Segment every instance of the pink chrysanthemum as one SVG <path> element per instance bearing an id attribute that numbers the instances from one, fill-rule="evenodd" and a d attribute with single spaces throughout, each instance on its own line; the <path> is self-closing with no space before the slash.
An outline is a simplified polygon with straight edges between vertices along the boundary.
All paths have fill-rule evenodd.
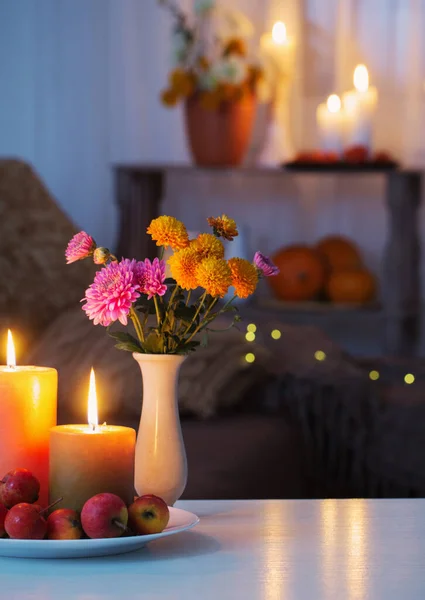
<path id="1" fill-rule="evenodd" d="M 120 263 L 112 262 L 96 273 L 94 281 L 86 291 L 83 309 L 95 325 L 100 324 L 106 327 L 118 319 L 123 325 L 127 325 L 127 318 L 132 305 L 140 295 L 139 275 L 143 264 L 135 260 L 123 259 Z"/>
<path id="2" fill-rule="evenodd" d="M 154 295 L 162 296 L 167 292 L 167 287 L 164 283 L 165 277 L 165 261 L 155 258 L 152 263 L 149 259 L 145 259 L 138 269 L 138 278 L 140 285 L 140 289 L 141 293 L 146 294 L 150 300 Z"/>
<path id="3" fill-rule="evenodd" d="M 272 260 L 258 251 L 254 254 L 254 261 L 253 259 L 254 264 L 261 273 L 261 274 L 266 277 L 278 275 L 280 271 L 278 267 L 274 264 Z"/>
<path id="4" fill-rule="evenodd" d="M 85 232 L 82 231 L 73 236 L 73 237 L 68 244 L 65 253 L 67 264 L 69 264 L 79 260 L 84 259 L 91 255 L 96 248 L 96 244 L 93 238 Z"/>

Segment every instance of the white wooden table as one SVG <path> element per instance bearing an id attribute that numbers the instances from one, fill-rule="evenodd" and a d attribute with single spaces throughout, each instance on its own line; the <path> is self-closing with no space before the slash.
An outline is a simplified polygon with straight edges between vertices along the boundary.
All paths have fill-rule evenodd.
<path id="1" fill-rule="evenodd" d="M 102 599 L 137 600 L 144 598 L 151 600 L 251 600 L 425 600 L 425 500 L 355 500 L 291 501 L 200 501 L 180 502 L 179 506 L 197 513 L 202 521 L 194 530 L 155 542 L 136 553 L 99 559 L 57 560 L 0 559 L 0 598 L 6 600 L 98 600 Z"/>

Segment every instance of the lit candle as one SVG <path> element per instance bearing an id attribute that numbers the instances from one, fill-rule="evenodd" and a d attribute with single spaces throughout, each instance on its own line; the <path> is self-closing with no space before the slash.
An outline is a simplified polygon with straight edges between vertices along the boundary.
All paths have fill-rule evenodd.
<path id="1" fill-rule="evenodd" d="M 271 33 L 264 34 L 261 38 L 261 50 L 264 61 L 265 74 L 271 98 L 271 111 L 263 148 L 259 160 L 260 164 L 269 166 L 278 165 L 291 159 L 293 152 L 290 130 L 289 97 L 290 86 L 295 66 L 295 46 L 293 40 L 288 38 L 285 24 L 281 20 L 274 23 Z"/>
<path id="2" fill-rule="evenodd" d="M 16 468 L 27 468 L 39 479 L 41 487 L 40 496 L 40 504 L 47 504 L 49 461 L 49 431 L 56 423 L 57 401 L 57 370 L 50 368 L 31 366 L 16 366 L 15 352 L 12 335 L 9 329 L 7 345 L 7 366 L 0 366 L 0 478 L 9 471 Z"/>
<path id="3" fill-rule="evenodd" d="M 92 368 L 90 376 L 88 403 L 88 425 L 65 425 L 53 427 L 50 433 L 50 498 L 52 502 L 58 498 L 63 497 L 62 506 L 80 511 L 86 500 L 97 494 L 107 492 L 115 494 L 128 504 L 134 499 L 134 465 L 136 433 L 134 429 L 126 427 L 103 425 L 98 425 L 97 401 L 94 372 Z"/>
<path id="4" fill-rule="evenodd" d="M 319 105 L 317 109 L 316 116 L 320 149 L 327 151 L 331 151 L 339 154 L 343 151 L 344 132 L 345 118 L 341 106 L 341 101 L 338 95 L 333 94 L 328 97 L 327 102 Z"/>
<path id="5" fill-rule="evenodd" d="M 378 95 L 377 88 L 369 85 L 369 76 L 368 71 L 365 65 L 358 65 L 355 70 L 353 79 L 355 90 L 348 92 L 343 95 L 343 104 L 347 117 L 348 122 L 347 127 L 347 145 L 361 145 L 370 148 L 372 140 L 373 119 L 378 100 Z"/>

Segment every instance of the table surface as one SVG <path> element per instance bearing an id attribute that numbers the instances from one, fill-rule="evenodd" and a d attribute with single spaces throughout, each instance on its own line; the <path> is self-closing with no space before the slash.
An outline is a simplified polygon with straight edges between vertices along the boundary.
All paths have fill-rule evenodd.
<path id="1" fill-rule="evenodd" d="M 151 543 L 141 551 L 119 556 L 95 559 L 58 560 L 0 559 L 0 598 L 10 600 L 54 600 L 58 599 L 97 600 L 113 599 L 132 600 L 140 599 L 265 600 L 425 600 L 425 500 L 356 500 L 220 501 L 189 501 L 177 503 L 179 507 L 195 512 L 201 519 L 200 524 L 191 531 Z"/>

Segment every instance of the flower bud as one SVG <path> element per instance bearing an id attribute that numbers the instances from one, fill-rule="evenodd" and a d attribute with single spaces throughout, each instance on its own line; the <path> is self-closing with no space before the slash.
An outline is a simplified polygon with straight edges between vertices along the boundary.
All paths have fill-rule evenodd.
<path id="1" fill-rule="evenodd" d="M 93 259 L 94 263 L 99 265 L 107 263 L 111 256 L 109 249 L 108 249 L 104 247 L 97 247 L 94 251 L 93 255 Z"/>

